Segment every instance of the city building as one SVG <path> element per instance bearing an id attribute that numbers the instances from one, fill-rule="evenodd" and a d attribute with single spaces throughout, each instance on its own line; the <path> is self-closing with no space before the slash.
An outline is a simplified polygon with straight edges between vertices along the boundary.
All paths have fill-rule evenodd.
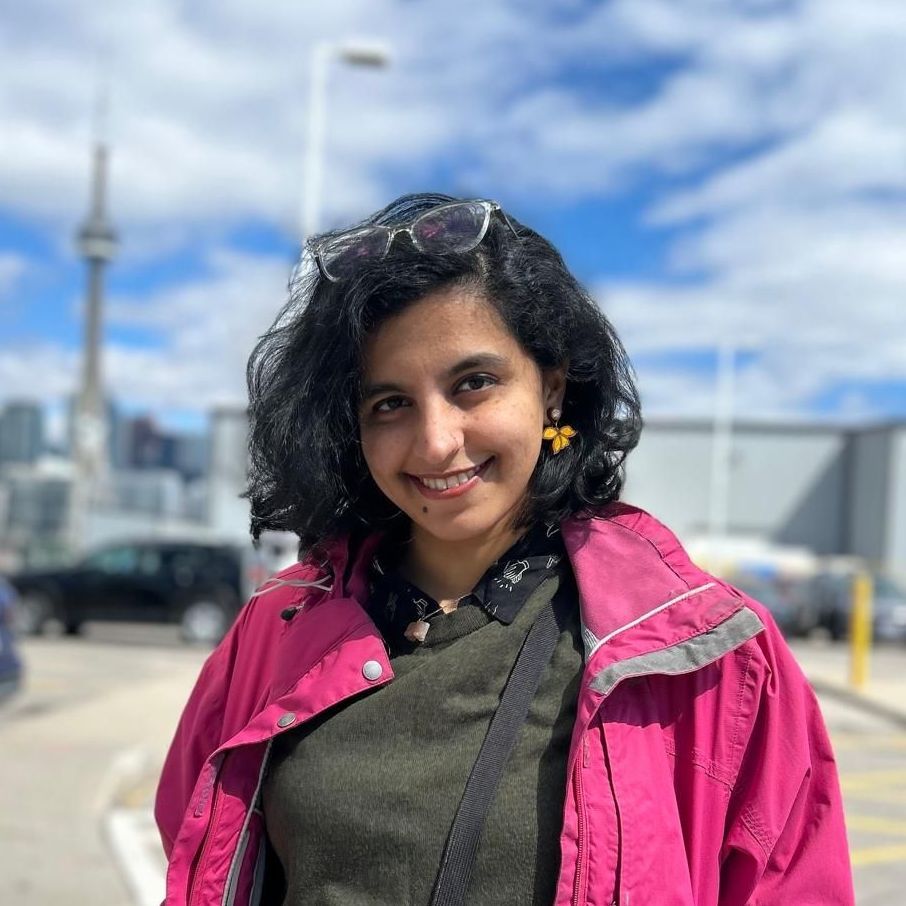
<path id="1" fill-rule="evenodd" d="M 38 403 L 27 401 L 11 401 L 6 404 L 0 412 L 0 465 L 11 463 L 34 463 L 42 453 L 44 448 L 44 410 Z"/>
<path id="2" fill-rule="evenodd" d="M 11 464 L 4 467 L 0 476 L 0 559 L 4 562 L 17 562 L 26 551 L 32 563 L 58 559 L 64 556 L 73 477 L 73 463 L 63 458 L 45 457 L 34 463 Z"/>

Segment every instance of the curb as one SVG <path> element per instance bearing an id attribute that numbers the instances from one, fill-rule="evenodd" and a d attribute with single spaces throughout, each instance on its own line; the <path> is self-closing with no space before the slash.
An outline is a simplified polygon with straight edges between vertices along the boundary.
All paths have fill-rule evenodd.
<path id="1" fill-rule="evenodd" d="M 162 864 L 160 846 L 148 792 L 153 789 L 158 772 L 146 747 L 139 746 L 121 751 L 112 761 L 106 777 L 96 797 L 95 810 L 103 837 L 118 871 L 129 892 L 133 906 L 159 906 L 165 898 L 165 864 Z"/>
<path id="2" fill-rule="evenodd" d="M 906 730 L 906 711 L 877 700 L 866 694 L 855 690 L 838 681 L 831 680 L 825 677 L 815 676 L 808 676 L 808 681 L 817 694 L 823 694 L 894 723 L 898 728 Z"/>
<path id="3" fill-rule="evenodd" d="M 165 874 L 156 858 L 150 852 L 148 839 L 155 826 L 150 810 L 114 808 L 104 817 L 104 830 L 116 863 L 128 888 L 135 906 L 159 906 L 165 899 Z"/>

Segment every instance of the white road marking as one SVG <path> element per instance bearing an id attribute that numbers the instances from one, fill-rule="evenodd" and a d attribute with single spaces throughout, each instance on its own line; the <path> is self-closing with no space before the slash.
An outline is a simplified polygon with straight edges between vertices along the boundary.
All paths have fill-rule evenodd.
<path id="1" fill-rule="evenodd" d="M 125 809 L 113 809 L 104 818 L 104 829 L 118 867 L 132 896 L 135 906 L 160 906 L 165 897 L 165 870 L 162 865 L 162 855 L 155 856 L 155 842 L 157 838 L 153 817 L 149 810 Z"/>

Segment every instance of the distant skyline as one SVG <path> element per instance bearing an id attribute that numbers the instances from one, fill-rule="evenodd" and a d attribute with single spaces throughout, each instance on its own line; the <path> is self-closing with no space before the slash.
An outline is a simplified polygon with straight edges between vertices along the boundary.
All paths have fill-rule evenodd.
<path id="1" fill-rule="evenodd" d="M 354 221 L 404 191 L 433 190 L 495 198 L 517 217 L 549 237 L 614 322 L 638 370 L 645 412 L 652 417 L 708 417 L 713 408 L 716 343 L 727 328 L 740 346 L 736 409 L 739 417 L 860 421 L 906 417 L 906 54 L 906 5 L 888 0 L 735 0 L 630 0 L 515 3 L 361 0 L 313 10 L 308 4 L 158 3 L 41 0 L 6 11 L 0 107 L 0 399 L 39 398 L 57 419 L 78 378 L 85 274 L 72 238 L 88 209 L 92 113 L 100 58 L 110 86 L 110 216 L 120 235 L 120 254 L 108 273 L 104 369 L 107 391 L 130 412 L 150 411 L 170 429 L 200 430 L 212 405 L 245 403 L 244 360 L 285 299 L 285 283 L 298 250 L 309 60 L 315 42 L 361 37 L 383 42 L 393 55 L 392 66 L 378 72 L 334 66 L 329 73 L 323 228 Z"/>

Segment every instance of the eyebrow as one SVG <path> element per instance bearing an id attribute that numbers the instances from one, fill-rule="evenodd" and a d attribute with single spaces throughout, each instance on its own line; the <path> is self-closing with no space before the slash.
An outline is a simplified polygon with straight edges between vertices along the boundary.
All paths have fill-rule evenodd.
<path id="1" fill-rule="evenodd" d="M 483 352 L 468 356 L 447 369 L 442 376 L 446 380 L 450 379 L 463 372 L 475 368 L 503 368 L 509 365 L 509 360 L 504 356 L 491 352 Z M 404 388 L 399 385 L 388 382 L 366 384 L 363 389 L 362 402 L 376 396 L 388 392 L 405 393 Z"/>

